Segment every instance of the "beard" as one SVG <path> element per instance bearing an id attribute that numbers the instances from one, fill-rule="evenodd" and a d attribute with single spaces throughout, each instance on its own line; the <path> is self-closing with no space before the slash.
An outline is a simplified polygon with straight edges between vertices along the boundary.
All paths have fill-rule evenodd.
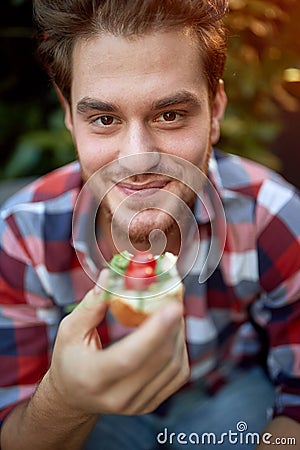
<path id="1" fill-rule="evenodd" d="M 168 235 L 177 229 L 177 224 L 173 217 L 167 213 L 163 211 L 158 212 L 155 208 L 150 208 L 140 212 L 137 212 L 133 219 L 128 224 L 128 221 L 114 217 L 108 204 L 104 203 L 101 206 L 105 219 L 108 223 L 112 224 L 112 234 L 115 238 L 117 235 L 117 241 L 122 240 L 122 235 L 124 242 L 128 240 L 123 238 L 127 236 L 130 242 L 134 247 L 142 245 L 150 246 L 152 241 L 156 239 L 160 239 L 161 234 Z"/>
<path id="2" fill-rule="evenodd" d="M 137 250 L 146 250 L 156 248 L 151 252 L 157 254 L 162 253 L 162 246 L 166 247 L 169 240 L 182 240 L 189 227 L 187 218 L 194 203 L 198 192 L 203 186 L 203 180 L 199 180 L 199 169 L 193 166 L 198 172 L 196 181 L 193 172 L 191 176 L 185 172 L 186 167 L 180 168 L 180 164 L 168 165 L 168 159 L 167 164 L 163 164 L 154 172 L 135 174 L 127 173 L 120 169 L 117 161 L 110 162 L 107 173 L 101 168 L 99 177 L 89 177 L 82 167 L 82 178 L 89 183 L 89 188 L 99 205 L 96 225 L 108 239 L 112 238 L 112 242 L 117 252 L 127 250 L 133 253 Z M 114 180 L 118 181 L 128 179 L 137 183 L 142 183 L 151 180 L 151 182 L 164 177 L 169 177 L 170 181 L 165 188 L 159 189 L 151 195 L 144 198 L 137 193 L 125 198 L 121 196 L 115 183 L 110 182 Z M 209 150 L 204 153 L 200 168 L 202 174 L 207 175 L 210 152 Z"/>
<path id="3" fill-rule="evenodd" d="M 125 249 L 133 253 L 137 250 L 150 250 L 154 254 L 160 254 L 167 250 L 169 240 L 180 242 L 188 231 L 188 219 L 191 213 L 187 214 L 186 208 L 190 209 L 194 203 L 196 195 L 191 189 L 179 182 L 173 182 L 180 186 L 175 186 L 167 191 L 162 190 L 153 195 L 153 199 L 139 201 L 136 199 L 125 201 L 123 205 L 114 208 L 112 199 L 109 194 L 104 198 L 101 204 L 100 211 L 101 228 L 109 226 L 114 245 L 119 252 Z"/>

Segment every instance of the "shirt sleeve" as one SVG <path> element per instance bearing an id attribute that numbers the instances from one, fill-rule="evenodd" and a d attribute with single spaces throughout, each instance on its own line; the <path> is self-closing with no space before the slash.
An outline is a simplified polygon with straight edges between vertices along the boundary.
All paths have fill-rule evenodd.
<path id="1" fill-rule="evenodd" d="M 9 221 L 3 219 L 4 214 L 1 213 L 0 224 L 0 425 L 11 410 L 19 403 L 29 398 L 35 390 L 38 383 L 48 368 L 50 359 L 52 340 L 50 336 L 54 336 L 58 321 L 56 316 L 52 313 L 52 321 L 45 321 L 44 309 L 51 310 L 53 306 L 50 299 L 43 295 L 43 289 L 26 250 L 26 239 L 30 239 L 30 236 L 22 236 L 16 222 L 12 217 Z M 33 291 L 30 286 L 36 286 Z"/>
<path id="2" fill-rule="evenodd" d="M 273 180 L 268 180 L 263 185 L 257 199 L 256 220 L 258 236 L 257 244 L 260 284 L 263 293 L 259 300 L 252 305 L 252 315 L 257 324 L 266 330 L 268 342 L 268 366 L 270 375 L 277 387 L 274 411 L 274 415 L 285 415 L 300 422 L 300 201 L 298 193 L 289 186 Z"/>

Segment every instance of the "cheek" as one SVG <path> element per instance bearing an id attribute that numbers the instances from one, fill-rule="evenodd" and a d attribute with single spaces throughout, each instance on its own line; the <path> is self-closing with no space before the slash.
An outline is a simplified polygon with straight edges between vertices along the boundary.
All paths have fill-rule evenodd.
<path id="1" fill-rule="evenodd" d="M 104 145 L 99 143 L 99 141 L 92 139 L 87 139 L 77 136 L 76 143 L 77 152 L 80 163 L 82 168 L 86 175 L 90 176 L 98 170 L 111 162 L 116 158 L 115 152 L 109 149 Z"/>
<path id="2" fill-rule="evenodd" d="M 179 139 L 177 144 L 177 148 L 176 155 L 190 162 L 198 167 L 202 168 L 206 161 L 211 146 L 210 143 L 210 132 L 209 128 L 206 130 L 202 129 L 201 131 L 198 129 L 188 133 L 190 134 L 184 138 Z"/>

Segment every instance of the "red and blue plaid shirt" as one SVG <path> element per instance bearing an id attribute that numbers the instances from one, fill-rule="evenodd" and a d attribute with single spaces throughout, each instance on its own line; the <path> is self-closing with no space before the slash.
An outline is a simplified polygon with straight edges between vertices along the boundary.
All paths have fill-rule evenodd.
<path id="1" fill-rule="evenodd" d="M 277 387 L 275 414 L 284 414 L 300 421 L 300 202 L 296 191 L 275 173 L 257 164 L 238 157 L 215 151 L 210 160 L 209 176 L 221 199 L 225 212 L 227 224 L 225 248 L 218 267 L 205 283 L 199 283 L 199 268 L 197 260 L 185 280 L 185 313 L 187 341 L 192 370 L 191 381 L 201 378 L 206 389 L 212 392 L 232 377 L 236 367 L 266 359 L 270 375 Z M 50 363 L 53 345 L 59 323 L 73 304 L 80 301 L 93 284 L 78 260 L 77 252 L 81 252 L 81 260 L 85 259 L 87 266 L 91 259 L 84 241 L 84 226 L 89 214 L 89 202 L 83 202 L 79 210 L 75 240 L 72 240 L 72 217 L 75 204 L 82 187 L 82 182 L 79 164 L 74 162 L 39 179 L 12 197 L 2 208 L 0 226 L 0 420 L 4 418 L 15 405 L 31 396 Z M 104 346 L 131 331 L 116 322 L 109 314 L 98 329 Z M 206 221 L 195 211 L 204 240 L 201 245 L 210 239 Z M 103 241 L 103 254 L 107 250 Z M 218 213 L 213 220 L 218 221 Z"/>

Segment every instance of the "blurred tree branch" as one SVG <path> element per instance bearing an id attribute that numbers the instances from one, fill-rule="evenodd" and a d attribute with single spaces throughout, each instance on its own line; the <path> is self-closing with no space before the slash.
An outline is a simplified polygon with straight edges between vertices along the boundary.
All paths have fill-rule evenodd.
<path id="1" fill-rule="evenodd" d="M 229 104 L 223 125 L 220 146 L 225 150 L 252 158 L 276 169 L 280 169 L 280 161 L 270 150 L 270 145 L 279 133 L 281 124 L 279 111 L 283 108 L 294 110 L 299 109 L 299 101 L 285 90 L 282 81 L 282 76 L 285 69 L 291 67 L 300 67 L 300 41 L 298 34 L 300 19 L 300 0 L 230 0 L 230 11 L 227 18 L 228 36 L 228 58 L 224 80 L 229 99 Z M 0 31 L 1 60 L 6 63 L 2 65 L 0 84 L 0 150 L 2 157 L 0 177 L 5 178 L 29 175 L 39 175 L 68 162 L 75 157 L 70 137 L 64 126 L 63 117 L 58 100 L 44 73 L 35 62 L 32 20 L 32 0 L 1 0 Z"/>

